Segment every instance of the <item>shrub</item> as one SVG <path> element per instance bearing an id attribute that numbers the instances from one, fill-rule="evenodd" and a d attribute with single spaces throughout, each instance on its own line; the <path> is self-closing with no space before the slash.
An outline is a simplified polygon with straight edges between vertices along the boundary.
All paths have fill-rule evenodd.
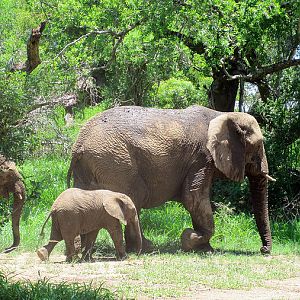
<path id="1" fill-rule="evenodd" d="M 201 102 L 200 91 L 196 89 L 192 82 L 184 79 L 170 78 L 170 79 L 163 81 L 158 85 L 154 85 L 153 90 L 157 90 L 153 96 L 154 99 L 152 105 L 164 108 L 184 108 L 188 106 L 196 103 L 200 104 Z"/>

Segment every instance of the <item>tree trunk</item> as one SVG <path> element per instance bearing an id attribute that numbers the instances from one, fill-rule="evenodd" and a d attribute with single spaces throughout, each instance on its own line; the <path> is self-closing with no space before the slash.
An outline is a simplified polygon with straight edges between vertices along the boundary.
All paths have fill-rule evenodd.
<path id="1" fill-rule="evenodd" d="M 213 69 L 213 81 L 208 92 L 208 96 L 210 107 L 216 110 L 221 111 L 227 112 L 234 111 L 235 103 L 236 98 L 239 86 L 239 79 L 235 79 L 233 80 L 229 79 L 226 73 L 225 66 L 223 68 Z M 227 62 L 228 68 L 228 72 L 233 75 L 239 74 L 240 72 L 237 58 L 233 58 L 231 61 Z"/>
<path id="2" fill-rule="evenodd" d="M 27 43 L 27 59 L 25 63 L 21 63 L 15 64 L 12 66 L 11 71 L 26 71 L 27 74 L 30 74 L 41 62 L 39 54 L 39 44 L 42 33 L 45 28 L 46 24 L 46 21 L 44 21 L 36 28 L 32 29 L 32 31 Z"/>
<path id="3" fill-rule="evenodd" d="M 270 99 L 271 93 L 271 88 L 268 84 L 266 80 L 261 80 L 256 83 L 261 97 L 261 100 L 265 103 Z"/>
<path id="4" fill-rule="evenodd" d="M 223 71 L 215 71 L 213 75 L 213 81 L 210 87 L 208 94 L 209 99 L 210 107 L 216 110 L 224 112 L 233 112 L 235 107 L 235 103 L 239 85 L 239 79 L 233 80 L 229 80 Z"/>

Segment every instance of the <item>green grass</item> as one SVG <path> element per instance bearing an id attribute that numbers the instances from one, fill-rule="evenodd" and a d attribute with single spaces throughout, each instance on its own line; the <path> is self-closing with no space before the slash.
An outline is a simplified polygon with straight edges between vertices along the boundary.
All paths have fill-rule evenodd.
<path id="1" fill-rule="evenodd" d="M 107 289 L 103 288 L 101 285 L 97 288 L 93 287 L 89 284 L 85 285 L 73 284 L 62 283 L 58 284 L 53 284 L 45 280 L 40 280 L 34 283 L 28 282 L 12 282 L 5 276 L 0 273 L 0 299 L 11 300 L 19 299 L 20 300 L 26 299 L 35 300 L 46 299 L 53 300 L 68 300 L 70 299 L 75 300 L 88 299 L 86 300 L 107 299 L 116 299 L 116 295 L 111 292 Z"/>
<path id="2" fill-rule="evenodd" d="M 294 264 L 295 258 L 291 256 L 287 258 L 277 257 L 270 258 L 262 256 L 258 254 L 248 255 L 238 255 L 230 253 L 218 253 L 211 255 L 200 255 L 196 253 L 183 253 L 179 251 L 175 255 L 171 253 L 146 255 L 142 256 L 142 262 L 138 267 L 128 266 L 122 271 L 128 280 L 122 286 L 121 290 L 128 298 L 143 294 L 153 297 L 178 297 L 184 295 L 195 286 L 214 288 L 237 289 L 248 289 L 254 287 L 264 286 L 265 281 L 269 279 L 282 279 L 295 276 L 297 272 L 297 268 Z M 140 285 L 132 285 L 138 281 Z"/>

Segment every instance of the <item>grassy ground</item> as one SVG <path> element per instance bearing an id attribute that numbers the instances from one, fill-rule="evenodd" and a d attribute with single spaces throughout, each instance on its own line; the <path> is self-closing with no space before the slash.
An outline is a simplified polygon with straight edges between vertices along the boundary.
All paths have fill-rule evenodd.
<path id="1" fill-rule="evenodd" d="M 106 246 L 98 240 L 101 244 L 94 256 L 96 260 L 91 263 L 78 263 L 70 264 L 64 263 L 63 249 L 57 249 L 50 257 L 50 261 L 45 263 L 40 262 L 34 252 L 25 252 L 21 249 L 5 256 L 0 254 L 0 272 L 4 272 L 8 277 L 7 284 L 17 282 L 33 283 L 40 282 L 43 286 L 48 282 L 52 284 L 48 289 L 53 289 L 55 284 L 62 284 L 58 290 L 68 287 L 69 291 L 80 288 L 72 285 L 76 282 L 95 289 L 99 287 L 106 288 L 116 295 L 116 299 L 132 299 L 165 298 L 206 299 L 200 296 L 202 291 L 209 290 L 212 298 L 215 292 L 226 289 L 233 293 L 239 290 L 246 292 L 255 288 L 266 289 L 267 297 L 258 299 L 270 299 L 269 293 L 273 291 L 277 292 L 280 282 L 290 282 L 283 279 L 297 277 L 294 279 L 300 281 L 300 257 L 294 254 L 262 256 L 257 252 L 240 253 L 223 250 L 211 255 L 200 255 L 196 253 L 184 253 L 178 250 L 172 253 L 167 251 L 163 252 L 158 250 L 150 254 L 144 254 L 138 257 L 132 253 L 126 261 L 115 261 L 111 246 Z M 286 284 L 280 292 L 284 295 L 284 299 L 289 299 Z M 292 296 L 299 295 L 299 283 Z M 270 280 L 276 282 L 272 289 L 268 287 Z M 228 299 L 238 299 L 232 294 Z M 101 298 L 88 298 L 84 299 L 101 299 Z M 279 299 L 275 297 L 271 299 Z"/>

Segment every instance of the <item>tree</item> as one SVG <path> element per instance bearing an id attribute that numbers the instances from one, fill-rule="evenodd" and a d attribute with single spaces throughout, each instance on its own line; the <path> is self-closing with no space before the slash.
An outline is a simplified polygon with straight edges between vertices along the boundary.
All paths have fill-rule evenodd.
<path id="1" fill-rule="evenodd" d="M 300 8 L 297 1 L 244 1 L 231 0 L 227 1 L 169 1 L 168 13 L 162 20 L 161 15 L 153 14 L 152 22 L 157 23 L 161 20 L 156 36 L 167 35 L 177 37 L 178 41 L 184 43 L 193 53 L 204 57 L 212 72 L 213 80 L 208 92 L 209 99 L 212 107 L 222 111 L 234 111 L 235 103 L 240 81 L 250 82 L 257 85 L 263 101 L 267 101 L 272 95 L 272 89 L 269 83 L 269 76 L 291 67 L 300 65 L 300 59 L 295 57 L 296 51 L 300 44 Z M 152 12 L 161 9 L 162 1 L 158 1 L 153 5 Z"/>
<path id="2" fill-rule="evenodd" d="M 286 2 L 275 0 L 260 1 L 256 0 L 248 1 L 244 0 L 210 1 L 186 0 L 144 1 L 139 0 L 127 1 L 68 0 L 64 1 L 50 0 L 46 2 L 34 0 L 18 0 L 19 6 L 34 8 L 30 13 L 39 16 L 40 20 L 48 20 L 41 49 L 44 62 L 39 71 L 41 75 L 43 69 L 51 70 L 52 81 L 56 82 L 55 88 L 47 92 L 53 95 L 53 91 L 64 93 L 78 89 L 78 82 L 91 83 L 84 90 L 90 93 L 93 103 L 107 99 L 113 103 L 125 104 L 152 105 L 153 90 L 163 82 L 171 78 L 191 82 L 202 96 L 205 87 L 211 107 L 224 111 L 234 111 L 239 88 L 241 101 L 245 82 L 255 84 L 259 90 L 262 101 L 266 103 L 276 96 L 273 78 L 282 71 L 300 65 L 300 59 L 295 54 L 300 42 L 300 9 L 296 0 Z M 38 92 L 44 91 L 50 75 L 43 74 L 44 86 Z"/>

